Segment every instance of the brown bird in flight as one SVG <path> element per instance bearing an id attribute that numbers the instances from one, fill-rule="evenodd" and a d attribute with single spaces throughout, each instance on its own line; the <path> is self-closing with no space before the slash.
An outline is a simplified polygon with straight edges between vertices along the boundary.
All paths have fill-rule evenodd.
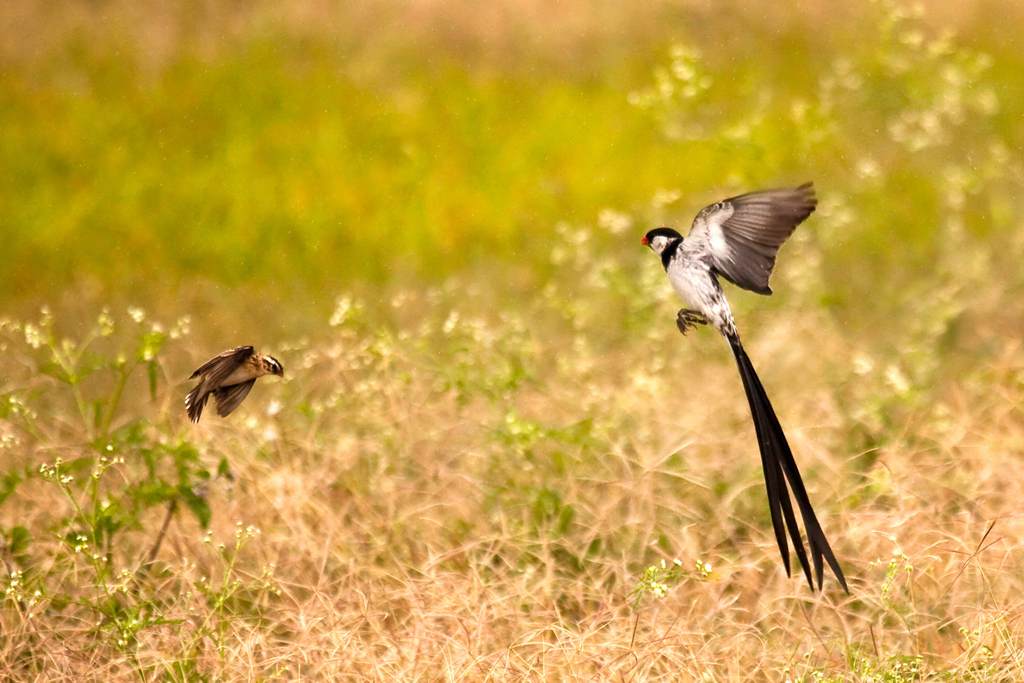
<path id="1" fill-rule="evenodd" d="M 252 346 L 240 346 L 223 352 L 207 361 L 194 371 L 189 379 L 200 378 L 199 382 L 185 397 L 186 412 L 192 422 L 198 423 L 208 398 L 212 394 L 216 401 L 216 408 L 219 416 L 226 417 L 245 399 L 257 378 L 267 375 L 283 376 L 283 367 L 279 361 L 272 356 L 257 354 Z"/>

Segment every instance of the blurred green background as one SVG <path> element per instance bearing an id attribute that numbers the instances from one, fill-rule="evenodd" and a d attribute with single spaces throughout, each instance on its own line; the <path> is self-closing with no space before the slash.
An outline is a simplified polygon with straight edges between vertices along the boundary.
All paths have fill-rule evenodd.
<path id="1" fill-rule="evenodd" d="M 874 308 L 891 315 L 909 281 L 932 290 L 945 250 L 961 251 L 967 242 L 1006 244 L 1019 229 L 1024 57 L 1015 43 L 1021 9 L 1014 4 L 868 3 L 842 11 L 824 3 L 806 3 L 796 11 L 754 9 L 742 3 L 653 3 L 639 10 L 612 3 L 499 3 L 484 9 L 472 3 L 180 3 L 5 3 L 0 91 L 0 217 L 5 237 L 0 283 L 3 306 L 23 314 L 43 303 L 119 301 L 186 308 L 242 291 L 302 319 L 305 303 L 316 303 L 317 321 L 340 290 L 437 281 L 453 273 L 486 267 L 494 287 L 530 290 L 552 275 L 551 240 L 557 229 L 623 218 L 629 230 L 601 232 L 597 248 L 633 252 L 642 229 L 657 222 L 686 226 L 696 209 L 728 192 L 814 179 L 823 198 L 819 216 L 798 238 L 813 242 L 818 281 L 803 290 L 813 300 L 875 325 Z"/>

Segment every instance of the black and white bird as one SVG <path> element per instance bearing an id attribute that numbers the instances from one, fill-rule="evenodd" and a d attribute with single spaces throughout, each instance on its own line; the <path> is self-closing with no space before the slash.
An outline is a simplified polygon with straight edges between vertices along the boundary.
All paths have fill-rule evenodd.
<path id="1" fill-rule="evenodd" d="M 215 399 L 218 416 L 225 417 L 235 410 L 247 395 L 258 378 L 267 375 L 283 376 L 284 371 L 280 362 L 272 356 L 257 354 L 252 346 L 240 346 L 223 352 L 207 361 L 194 371 L 189 379 L 199 378 L 199 383 L 185 396 L 185 405 L 188 416 L 193 423 L 198 422 L 208 399 L 212 393 Z"/>
<path id="2" fill-rule="evenodd" d="M 674 229 L 662 227 L 646 232 L 641 242 L 659 255 L 673 288 L 688 306 L 678 312 L 677 326 L 684 335 L 691 326 L 710 324 L 728 340 L 736 360 L 749 404 L 761 453 L 772 523 L 787 575 L 791 575 L 787 530 L 807 580 L 813 590 L 811 570 L 787 488 L 791 491 L 801 512 L 819 590 L 823 583 L 823 562 L 827 562 L 844 589 L 849 592 L 843 573 L 814 512 L 795 460 L 776 414 L 743 346 L 731 310 L 719 281 L 720 276 L 740 287 L 764 295 L 772 294 L 769 282 L 779 248 L 799 224 L 813 212 L 817 203 L 813 185 L 808 183 L 796 187 L 752 192 L 713 203 L 698 213 L 686 238 Z"/>

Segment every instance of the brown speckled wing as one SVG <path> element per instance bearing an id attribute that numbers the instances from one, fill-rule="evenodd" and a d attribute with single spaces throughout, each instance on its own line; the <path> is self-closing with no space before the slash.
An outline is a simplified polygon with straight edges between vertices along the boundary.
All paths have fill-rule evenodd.
<path id="1" fill-rule="evenodd" d="M 235 410 L 238 406 L 245 398 L 255 383 L 255 379 L 246 382 L 228 387 L 218 389 L 213 392 L 217 405 L 217 412 L 219 416 L 225 417 Z"/>
<path id="2" fill-rule="evenodd" d="M 203 364 L 193 372 L 189 379 L 193 379 L 202 376 L 208 386 L 215 387 L 241 364 L 254 354 L 254 346 L 248 345 L 225 351 L 212 358 Z"/>

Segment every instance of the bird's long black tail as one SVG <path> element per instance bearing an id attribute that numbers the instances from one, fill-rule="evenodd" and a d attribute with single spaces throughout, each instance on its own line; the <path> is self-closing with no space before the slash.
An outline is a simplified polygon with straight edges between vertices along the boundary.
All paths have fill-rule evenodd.
<path id="1" fill-rule="evenodd" d="M 791 576 L 790 559 L 786 534 L 787 530 L 812 591 L 814 586 L 810 567 L 787 488 L 792 491 L 802 515 L 819 590 L 823 583 L 823 563 L 827 561 L 845 591 L 849 592 L 843 573 L 816 517 L 792 453 L 777 417 L 750 360 L 737 337 L 733 336 L 728 338 L 734 353 L 752 414 L 761 455 L 773 528 L 787 574 Z"/>

